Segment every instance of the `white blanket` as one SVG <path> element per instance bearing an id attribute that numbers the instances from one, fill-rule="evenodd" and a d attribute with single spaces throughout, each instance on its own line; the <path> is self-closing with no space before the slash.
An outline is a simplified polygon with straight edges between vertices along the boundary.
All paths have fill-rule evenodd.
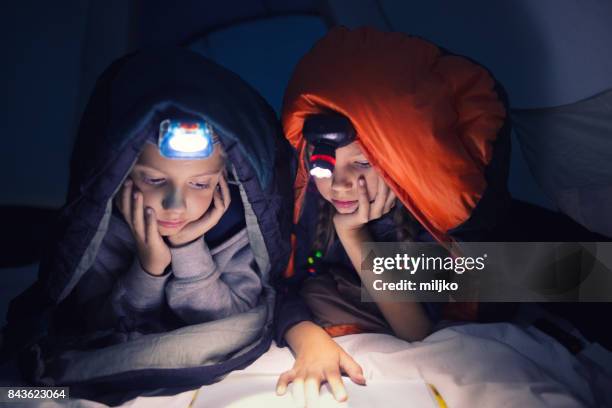
<path id="1" fill-rule="evenodd" d="M 388 335 L 374 334 L 359 334 L 337 338 L 338 343 L 361 364 L 369 381 L 408 379 L 421 379 L 435 386 L 450 408 L 496 407 L 597 407 L 612 406 L 612 379 L 600 370 L 594 375 L 593 367 L 572 355 L 556 341 L 535 329 L 525 329 L 509 324 L 470 324 L 443 329 L 431 335 L 422 342 L 408 343 Z M 274 346 L 246 370 L 231 373 L 226 379 L 238 379 L 242 376 L 258 376 L 269 379 L 292 367 L 293 357 L 288 349 Z M 143 396 L 125 403 L 129 407 L 142 407 L 187 408 L 194 397 L 206 395 L 207 389 L 213 385 L 171 396 Z M 98 407 L 101 405 L 86 401 L 74 402 L 70 406 Z M 384 395 L 388 399 L 403 398 L 408 404 L 409 395 Z M 273 393 L 273 389 L 261 391 Z"/>
<path id="2" fill-rule="evenodd" d="M 410 344 L 388 335 L 372 334 L 351 335 L 336 339 L 364 368 L 366 379 L 423 379 L 437 388 L 449 407 L 564 407 L 595 406 L 594 393 L 589 384 L 590 373 L 581 363 L 556 341 L 536 330 L 525 330 L 510 324 L 484 324 L 456 326 L 436 332 L 423 341 Z M 277 374 L 291 366 L 293 359 L 288 350 L 274 347 L 243 372 L 254 374 Z M 398 394 L 395 398 L 406 398 Z"/>

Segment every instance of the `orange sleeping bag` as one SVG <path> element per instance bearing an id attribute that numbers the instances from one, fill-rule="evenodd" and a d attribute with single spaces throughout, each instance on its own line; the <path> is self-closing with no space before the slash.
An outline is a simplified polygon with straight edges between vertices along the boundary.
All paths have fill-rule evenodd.
<path id="1" fill-rule="evenodd" d="M 484 169 L 492 157 L 492 144 L 505 120 L 506 111 L 494 88 L 495 82 L 486 70 L 462 57 L 442 54 L 439 48 L 424 40 L 397 33 L 386 33 L 367 28 L 352 31 L 345 28 L 334 28 L 297 64 L 285 94 L 282 121 L 286 137 L 302 156 L 306 145 L 302 133 L 304 119 L 309 115 L 331 110 L 341 113 L 350 119 L 357 132 L 358 141 L 365 155 L 417 221 L 440 242 L 449 241 L 448 231 L 467 220 L 486 187 Z M 294 221 L 298 220 L 308 173 L 301 159 L 295 186 L 296 202 Z"/>
<path id="2" fill-rule="evenodd" d="M 485 169 L 493 157 L 493 144 L 506 121 L 506 109 L 495 88 L 496 82 L 485 69 L 463 57 L 446 54 L 436 46 L 424 40 L 399 33 L 388 33 L 369 28 L 353 30 L 341 27 L 333 29 L 308 52 L 297 65 L 285 94 L 282 115 L 282 122 L 286 136 L 300 156 L 295 187 L 294 224 L 299 221 L 309 175 L 303 159 L 306 146 L 302 131 L 305 118 L 312 114 L 335 111 L 349 118 L 357 132 L 357 140 L 364 154 L 416 220 L 440 243 L 453 241 L 449 231 L 467 221 L 487 187 Z M 475 319 L 477 303 L 463 303 L 452 308 L 457 315 L 446 318 Z M 285 275 L 292 277 L 294 265 L 292 257 Z"/>

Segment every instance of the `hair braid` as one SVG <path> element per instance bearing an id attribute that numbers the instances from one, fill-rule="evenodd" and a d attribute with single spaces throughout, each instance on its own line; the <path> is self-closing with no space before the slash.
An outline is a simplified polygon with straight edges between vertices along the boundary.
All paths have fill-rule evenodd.
<path id="1" fill-rule="evenodd" d="M 317 221 L 316 223 L 315 236 L 312 247 L 313 251 L 321 251 L 325 254 L 327 252 L 333 243 L 334 239 L 334 230 L 333 221 L 334 209 L 331 204 L 321 197 L 319 197 L 318 204 Z"/>
<path id="2" fill-rule="evenodd" d="M 403 205 L 396 205 L 392 212 L 393 220 L 396 227 L 396 241 L 399 242 L 413 241 L 417 235 L 418 229 L 418 224 L 406 209 Z"/>

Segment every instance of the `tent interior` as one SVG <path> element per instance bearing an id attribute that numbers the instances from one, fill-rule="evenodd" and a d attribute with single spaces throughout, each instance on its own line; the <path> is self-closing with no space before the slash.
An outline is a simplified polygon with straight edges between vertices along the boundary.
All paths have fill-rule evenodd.
<path id="1" fill-rule="evenodd" d="M 517 224 L 515 228 L 516 241 L 609 241 L 612 236 L 612 52 L 612 2 L 556 0 L 475 1 L 311 0 L 226 0 L 222 2 L 142 0 L 73 0 L 44 3 L 27 0 L 4 6 L 5 23 L 1 29 L 6 73 L 0 78 L 6 96 L 2 114 L 4 148 L 0 150 L 1 182 L 0 211 L 6 227 L 1 240 L 0 314 L 5 317 L 9 301 L 34 281 L 45 235 L 66 195 L 70 152 L 81 114 L 97 77 L 111 61 L 133 50 L 164 45 L 186 46 L 233 71 L 252 85 L 280 113 L 284 89 L 297 62 L 332 25 L 368 26 L 420 36 L 458 54 L 469 56 L 487 67 L 506 88 L 512 110 L 513 127 L 509 185 Z M 444 327 L 421 342 L 406 343 L 387 335 L 357 334 L 337 339 L 362 364 L 373 385 L 377 380 L 422 379 L 434 385 L 450 406 L 612 406 L 612 344 L 609 333 L 592 333 L 609 324 L 609 304 L 589 304 L 578 310 L 570 304 L 551 307 L 523 304 L 512 321 Z M 288 349 L 274 346 L 252 366 L 198 392 L 249 376 L 259 376 L 269 389 L 254 388 L 253 394 L 272 392 L 276 376 L 291 367 L 293 357 Z M 149 390 L 115 401 L 136 406 L 187 406 L 197 398 L 198 390 Z M 17 375 L 8 365 L 1 371 L 1 386 L 16 385 Z M 574 340 L 580 343 L 579 351 L 569 346 Z M 83 406 L 103 406 L 82 400 Z"/>

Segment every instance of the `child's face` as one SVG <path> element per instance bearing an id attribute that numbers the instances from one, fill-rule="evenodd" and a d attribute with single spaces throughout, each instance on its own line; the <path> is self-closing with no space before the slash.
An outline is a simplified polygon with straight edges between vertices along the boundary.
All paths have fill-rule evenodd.
<path id="1" fill-rule="evenodd" d="M 187 224 L 200 218 L 208 209 L 213 199 L 213 195 L 224 167 L 224 159 L 221 154 L 219 145 L 216 145 L 212 155 L 206 159 L 184 160 L 170 159 L 162 156 L 157 146 L 147 142 L 130 176 L 136 188 L 142 192 L 144 200 L 144 206 L 153 208 L 157 217 L 159 233 L 163 236 L 170 236 L 176 234 Z"/>
<path id="2" fill-rule="evenodd" d="M 339 213 L 347 214 L 356 211 L 358 207 L 358 179 L 361 175 L 365 179 L 370 201 L 374 201 L 379 182 L 383 182 L 363 154 L 357 142 L 353 142 L 336 150 L 336 163 L 331 178 L 319 178 L 315 177 L 315 182 L 318 189 L 323 198 L 331 203 Z M 312 154 L 312 145 L 310 148 Z"/>

